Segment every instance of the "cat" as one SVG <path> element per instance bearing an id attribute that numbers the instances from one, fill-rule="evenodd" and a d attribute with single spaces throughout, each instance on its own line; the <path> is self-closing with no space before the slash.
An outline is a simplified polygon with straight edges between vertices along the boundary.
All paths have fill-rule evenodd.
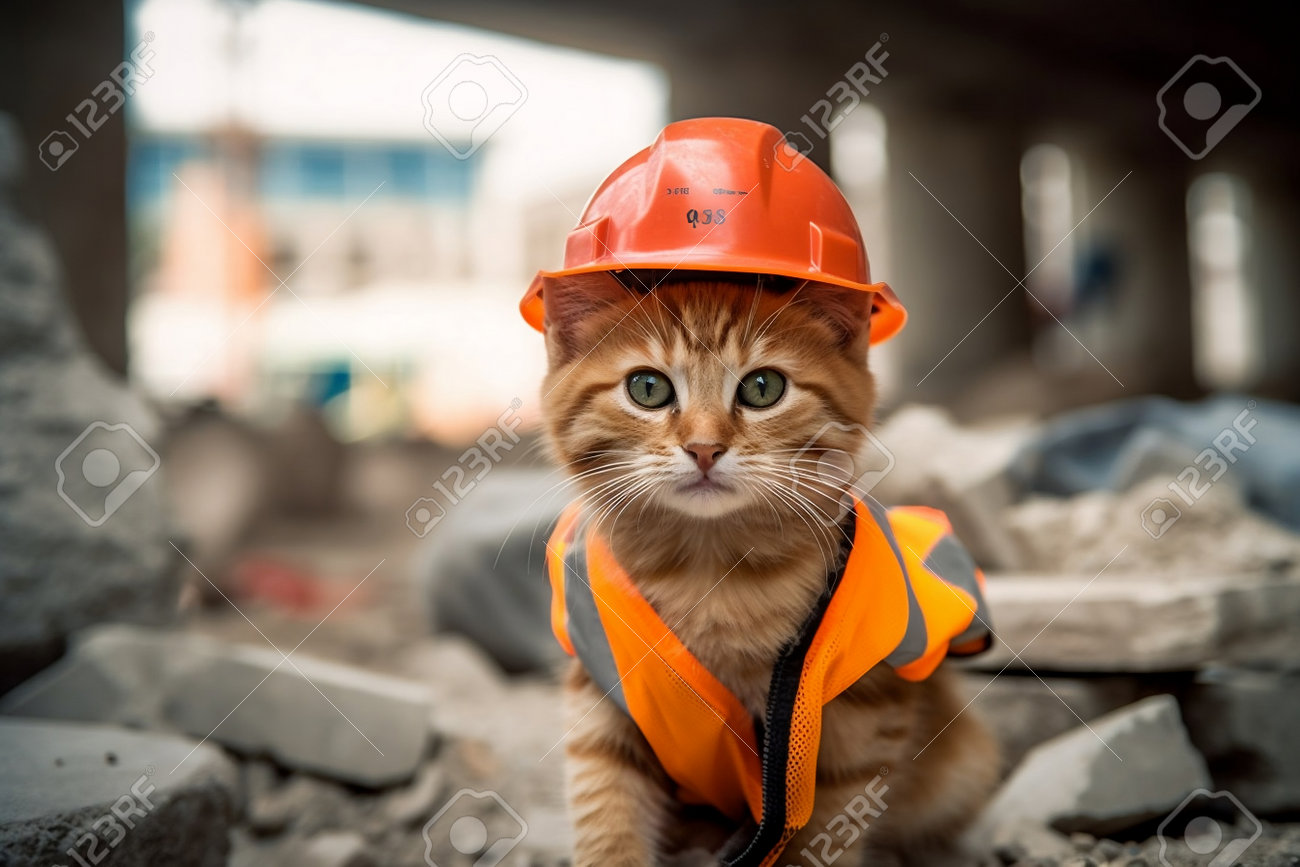
<path id="1" fill-rule="evenodd" d="M 839 490 L 813 490 L 790 471 L 805 445 L 832 421 L 830 447 L 857 454 L 875 405 L 875 385 L 867 364 L 871 294 L 783 278 L 736 274 L 623 272 L 549 278 L 542 291 L 546 306 L 545 440 L 555 460 L 567 468 L 585 519 L 597 528 L 642 595 L 697 659 L 761 720 L 775 663 L 818 601 L 843 546 Z M 880 857 L 909 857 L 949 847 L 986 801 L 999 775 L 999 755 L 992 737 L 966 709 L 953 677 L 942 667 L 922 682 L 905 681 L 883 662 L 824 707 L 816 786 L 812 819 L 787 845 L 780 864 L 811 864 L 800 854 L 854 795 L 887 768 L 887 807 L 836 862 L 847 867 Z M 577 867 L 653 865 L 687 850 L 716 852 L 735 828 L 676 802 L 673 784 L 637 726 L 574 659 L 564 680 L 569 719 L 566 768 Z"/>

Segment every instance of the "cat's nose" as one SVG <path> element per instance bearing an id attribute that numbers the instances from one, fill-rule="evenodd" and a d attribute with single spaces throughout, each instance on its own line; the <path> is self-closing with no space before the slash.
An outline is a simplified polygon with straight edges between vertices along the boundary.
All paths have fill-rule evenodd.
<path id="1" fill-rule="evenodd" d="M 727 449 L 722 443 L 688 443 L 682 448 L 693 457 L 701 472 L 707 473 Z"/>

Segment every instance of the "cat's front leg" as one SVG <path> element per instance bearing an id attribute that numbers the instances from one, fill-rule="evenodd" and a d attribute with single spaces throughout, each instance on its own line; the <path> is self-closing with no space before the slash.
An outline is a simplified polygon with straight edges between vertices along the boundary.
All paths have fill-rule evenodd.
<path id="1" fill-rule="evenodd" d="M 669 809 L 665 775 L 641 733 L 625 712 L 596 686 L 578 663 L 573 663 L 566 685 L 566 696 L 571 728 L 567 738 L 567 793 L 575 837 L 575 867 L 650 867 L 656 863 L 657 850 Z"/>

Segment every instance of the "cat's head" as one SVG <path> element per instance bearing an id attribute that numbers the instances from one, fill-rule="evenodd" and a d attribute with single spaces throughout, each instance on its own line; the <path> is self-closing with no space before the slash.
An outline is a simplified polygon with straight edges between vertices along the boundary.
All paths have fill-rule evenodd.
<path id="1" fill-rule="evenodd" d="M 835 519 L 841 491 L 825 481 L 826 455 L 861 455 L 874 401 L 874 384 L 867 367 L 870 294 L 782 278 L 704 273 L 626 272 L 559 278 L 544 285 L 549 370 L 542 389 L 549 444 L 555 457 L 568 467 L 590 514 L 602 521 L 632 520 L 651 513 L 697 520 L 735 519 L 764 514 L 823 521 Z"/>

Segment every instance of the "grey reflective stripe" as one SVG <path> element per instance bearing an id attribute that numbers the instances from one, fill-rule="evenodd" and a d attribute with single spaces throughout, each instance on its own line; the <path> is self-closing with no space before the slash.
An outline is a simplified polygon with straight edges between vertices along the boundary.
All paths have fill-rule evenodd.
<path id="1" fill-rule="evenodd" d="M 585 540 L 578 535 L 566 547 L 563 558 L 567 633 L 577 656 L 598 687 L 619 705 L 624 711 L 628 710 L 615 660 L 597 608 L 587 569 Z"/>
<path id="2" fill-rule="evenodd" d="M 991 635 L 991 627 L 987 608 L 976 574 L 976 565 L 964 546 L 952 535 L 947 535 L 939 540 L 925 560 L 923 566 L 946 582 L 969 593 L 975 601 L 975 615 L 969 627 L 951 642 L 959 645 Z"/>
<path id="3" fill-rule="evenodd" d="M 902 555 L 888 519 L 887 511 L 875 499 L 869 499 L 865 502 L 889 544 L 901 570 L 908 597 L 908 620 L 904 636 L 897 646 L 884 660 L 889 665 L 899 667 L 920 658 L 925 652 L 928 641 L 928 634 L 923 613 L 914 592 L 910 578 Z"/>

